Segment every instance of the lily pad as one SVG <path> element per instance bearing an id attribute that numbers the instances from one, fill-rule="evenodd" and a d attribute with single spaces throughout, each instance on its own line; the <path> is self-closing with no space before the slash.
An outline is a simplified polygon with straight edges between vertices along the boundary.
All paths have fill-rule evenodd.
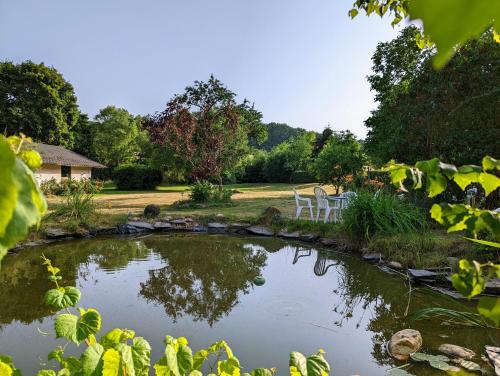
<path id="1" fill-rule="evenodd" d="M 451 366 L 447 363 L 443 361 L 439 360 L 433 360 L 428 363 L 434 368 L 444 371 L 452 371 L 455 367 Z"/>
<path id="2" fill-rule="evenodd" d="M 447 362 L 451 360 L 447 357 L 443 355 L 434 355 L 416 352 L 417 353 L 410 354 L 411 359 L 415 361 L 422 362 L 429 362 L 433 361 L 438 362 Z"/>

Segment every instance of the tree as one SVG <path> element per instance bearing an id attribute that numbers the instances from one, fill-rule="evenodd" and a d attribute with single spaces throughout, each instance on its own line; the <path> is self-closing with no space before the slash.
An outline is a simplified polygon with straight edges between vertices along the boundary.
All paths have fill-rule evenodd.
<path id="1" fill-rule="evenodd" d="M 261 114 L 245 100 L 240 105 L 235 101 L 236 94 L 227 89 L 219 80 L 211 76 L 207 82 L 195 81 L 193 86 L 186 87 L 184 94 L 178 95 L 168 102 L 165 110 L 150 117 L 145 121 L 145 126 L 149 133 L 152 142 L 161 145 L 167 145 L 180 157 L 184 160 L 189 167 L 191 177 L 195 180 L 211 179 L 216 181 L 222 189 L 222 177 L 224 172 L 236 164 L 246 154 L 249 137 L 263 138 L 261 119 Z"/>
<path id="2" fill-rule="evenodd" d="M 295 128 L 288 125 L 284 123 L 276 123 L 272 122 L 264 125 L 267 131 L 267 139 L 263 143 L 259 143 L 251 137 L 250 144 L 252 147 L 269 151 L 278 145 L 295 137 L 296 137 L 305 132 L 305 130 L 301 128 Z"/>
<path id="3" fill-rule="evenodd" d="M 95 125 L 91 120 L 90 122 L 88 115 L 83 113 L 80 113 L 78 120 L 73 129 L 74 144 L 73 145 L 72 150 L 91 159 L 96 159 L 96 157 L 93 146 L 94 129 Z"/>
<path id="4" fill-rule="evenodd" d="M 320 153 L 327 141 L 331 138 L 333 134 L 333 130 L 331 128 L 329 124 L 327 127 L 325 127 L 321 134 L 316 135 L 316 140 L 313 152 L 313 157 L 315 157 Z"/>
<path id="5" fill-rule="evenodd" d="M 112 106 L 108 106 L 100 110 L 94 119 L 92 148 L 97 160 L 109 168 L 113 169 L 122 164 L 132 163 L 137 161 L 139 155 L 141 138 L 147 137 L 140 129 L 141 117 L 131 115 L 127 110 Z"/>
<path id="6" fill-rule="evenodd" d="M 282 143 L 272 149 L 267 158 L 264 167 L 265 175 L 268 181 L 273 182 L 283 182 L 290 183 L 293 173 L 299 171 L 309 171 L 313 147 L 316 137 L 315 132 L 305 132 L 300 135 Z"/>
<path id="7" fill-rule="evenodd" d="M 51 144 L 60 145 L 71 148 L 73 144 L 72 130 L 78 120 L 79 114 L 76 97 L 73 88 L 55 68 L 48 67 L 43 64 L 36 64 L 30 61 L 19 64 L 15 64 L 11 62 L 0 62 L 0 132 L 9 135 L 17 135 L 21 133 L 28 135 L 35 141 Z"/>
<path id="8" fill-rule="evenodd" d="M 496 78 L 500 73 L 500 45 L 496 44 L 488 33 L 478 40 L 471 41 L 458 50 L 446 67 L 439 71 L 434 70 L 431 62 L 432 50 L 420 50 L 414 45 L 416 27 L 408 27 L 393 41 L 379 44 L 373 57 L 373 73 L 368 79 L 379 103 L 378 107 L 365 122 L 369 130 L 366 142 L 367 151 L 377 162 L 384 163 L 391 159 L 413 164 L 417 160 L 438 157 L 457 164 L 477 163 L 484 153 L 500 156 L 500 146 L 497 141 L 500 137 L 497 103 L 500 93 Z"/>
<path id="9" fill-rule="evenodd" d="M 354 135 L 348 131 L 334 132 L 330 139 L 323 148 L 316 159 L 313 167 L 319 181 L 323 183 L 330 183 L 335 187 L 337 195 L 341 187 L 345 189 L 349 178 L 360 172 L 362 169 L 365 158 L 361 150 L 361 145 L 356 139 Z"/>

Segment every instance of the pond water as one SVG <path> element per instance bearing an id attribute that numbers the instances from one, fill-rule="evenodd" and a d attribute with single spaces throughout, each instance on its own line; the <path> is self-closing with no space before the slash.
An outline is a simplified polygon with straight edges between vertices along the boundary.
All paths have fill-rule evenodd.
<path id="1" fill-rule="evenodd" d="M 386 353 L 385 344 L 393 333 L 404 328 L 411 327 L 421 331 L 426 351 L 434 351 L 442 343 L 452 343 L 468 347 L 481 354 L 484 344 L 499 345 L 498 331 L 473 328 L 466 329 L 442 325 L 436 320 L 410 322 L 404 315 L 407 306 L 410 313 L 420 308 L 434 306 L 473 311 L 473 306 L 452 299 L 425 288 L 413 288 L 409 304 L 408 288 L 403 279 L 388 274 L 353 257 L 279 239 L 220 235 L 177 234 L 173 235 L 153 235 L 140 238 L 118 237 L 62 242 L 39 248 L 27 249 L 4 259 L 0 273 L 0 353 L 9 353 L 25 375 L 33 375 L 46 361 L 46 354 L 58 344 L 64 345 L 65 341 L 53 339 L 53 315 L 42 302 L 43 293 L 51 287 L 39 257 L 43 253 L 63 271 L 63 283 L 78 286 L 83 293 L 80 306 L 97 308 L 103 317 L 101 334 L 114 327 L 129 328 L 147 339 L 153 347 L 152 358 L 155 362 L 162 356 L 164 335 L 186 336 L 194 351 L 224 338 L 233 349 L 246 371 L 259 367 L 277 367 L 279 375 L 288 374 L 288 353 L 294 350 L 309 354 L 324 348 L 335 375 L 384 375 L 386 370 L 397 364 Z M 444 374 L 419 365 L 412 365 L 408 370 L 416 375 Z M 264 275 L 266 283 L 259 287 L 252 284 L 256 275 Z M 84 349 L 72 345 L 67 347 L 76 354 Z"/>

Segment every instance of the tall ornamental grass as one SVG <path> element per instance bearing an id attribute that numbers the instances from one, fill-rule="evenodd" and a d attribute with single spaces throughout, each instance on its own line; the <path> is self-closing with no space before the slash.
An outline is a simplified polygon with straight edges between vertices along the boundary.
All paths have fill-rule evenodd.
<path id="1" fill-rule="evenodd" d="M 397 196 L 381 192 L 375 195 L 367 192 L 360 192 L 357 197 L 353 198 L 350 202 L 348 207 L 343 211 L 342 216 L 341 228 L 345 234 L 354 240 L 360 241 L 367 240 L 380 235 L 393 235 L 413 233 L 422 231 L 427 229 L 427 219 L 423 210 L 410 203 L 405 202 Z"/>

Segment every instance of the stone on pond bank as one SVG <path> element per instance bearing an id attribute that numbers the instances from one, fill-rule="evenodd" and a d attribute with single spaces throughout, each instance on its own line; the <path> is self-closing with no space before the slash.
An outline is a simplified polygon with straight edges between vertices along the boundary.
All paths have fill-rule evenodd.
<path id="1" fill-rule="evenodd" d="M 443 353 L 448 355 L 453 356 L 460 358 L 469 360 L 473 359 L 476 355 L 473 351 L 467 348 L 456 345 L 450 344 L 443 344 L 439 346 L 438 350 Z"/>
<path id="2" fill-rule="evenodd" d="M 274 232 L 268 228 L 263 226 L 252 226 L 245 229 L 252 234 L 256 235 L 265 236 L 274 236 Z"/>
<path id="3" fill-rule="evenodd" d="M 126 224 L 130 226 L 132 226 L 141 229 L 153 231 L 155 229 L 154 226 L 147 222 L 139 221 L 128 221 Z"/>
<path id="4" fill-rule="evenodd" d="M 69 231 L 64 229 L 58 228 L 49 228 L 46 232 L 46 237 L 49 239 L 58 239 L 71 238 L 69 237 L 76 238 L 80 238 L 85 237 L 90 235 L 89 231 L 84 229 L 79 229 L 75 231 Z"/>
<path id="5" fill-rule="evenodd" d="M 212 222 L 207 224 L 209 225 L 207 226 L 209 234 L 210 233 L 223 233 L 227 232 L 228 228 L 228 225 L 223 223 L 216 222 Z"/>
<path id="6" fill-rule="evenodd" d="M 394 334 L 391 338 L 389 342 L 389 349 L 390 355 L 396 359 L 401 360 L 405 360 L 409 359 L 411 353 L 417 352 L 421 348 L 422 344 L 422 338 L 420 332 L 416 330 L 410 329 L 404 329 Z"/>
<path id="7" fill-rule="evenodd" d="M 379 263 L 382 259 L 382 255 L 379 253 L 368 253 L 370 254 L 365 254 L 362 256 L 364 261 L 366 261 L 370 263 Z"/>
<path id="8" fill-rule="evenodd" d="M 279 237 L 290 239 L 299 239 L 300 237 L 300 233 L 297 231 L 289 233 L 289 232 L 285 230 L 281 230 L 277 235 Z"/>
<path id="9" fill-rule="evenodd" d="M 388 266 L 393 269 L 398 270 L 402 270 L 403 268 L 402 264 L 398 262 L 394 261 L 392 261 L 388 263 Z"/>
<path id="10" fill-rule="evenodd" d="M 155 222 L 153 225 L 154 229 L 156 230 L 163 231 L 168 230 L 172 228 L 172 226 L 170 223 L 166 222 Z"/>

